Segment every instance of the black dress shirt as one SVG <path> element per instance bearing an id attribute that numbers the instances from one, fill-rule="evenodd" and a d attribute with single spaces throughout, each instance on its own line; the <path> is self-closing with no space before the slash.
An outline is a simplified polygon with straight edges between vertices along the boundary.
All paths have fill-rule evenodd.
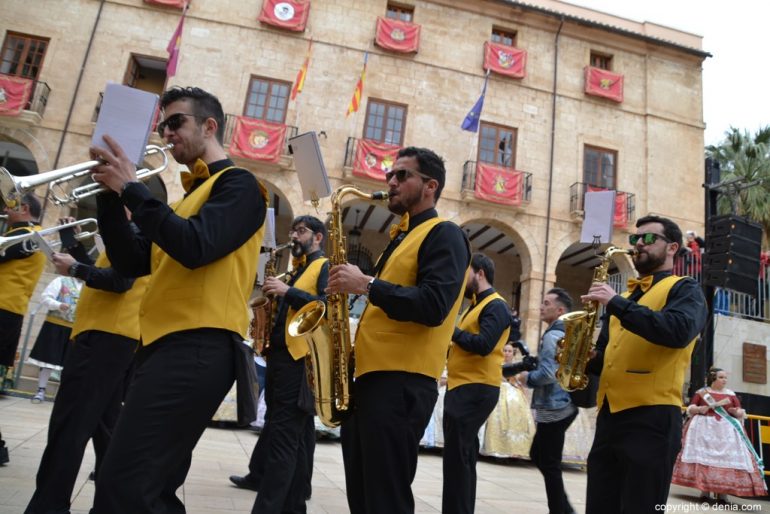
<path id="1" fill-rule="evenodd" d="M 654 311 L 637 303 L 644 293 L 641 288 L 637 288 L 628 299 L 616 294 L 607 304 L 602 326 L 597 342 L 597 356 L 592 359 L 588 368 L 592 372 L 599 373 L 603 362 L 603 353 L 609 341 L 609 316 L 618 317 L 622 327 L 654 344 L 672 348 L 684 348 L 701 332 L 708 318 L 708 312 L 704 295 L 700 286 L 693 278 L 685 277 L 674 285 L 669 292 L 665 305 L 661 311 Z M 653 285 L 666 277 L 671 275 L 671 271 L 664 271 L 653 274 Z"/>
<path id="2" fill-rule="evenodd" d="M 209 197 L 196 215 L 186 219 L 176 215 L 168 205 L 154 198 L 147 187 L 139 182 L 129 184 L 120 197 L 115 193 L 104 193 L 97 196 L 99 229 L 113 267 L 125 276 L 134 277 L 150 274 L 150 244 L 155 243 L 177 262 L 190 269 L 201 267 L 227 255 L 243 245 L 263 224 L 266 213 L 266 205 L 255 177 L 245 169 L 237 168 L 229 171 L 214 184 Z M 233 164 L 228 158 L 207 165 L 212 175 Z M 141 232 L 133 231 L 123 209 L 123 204 L 132 212 L 132 219 Z M 197 182 L 193 189 L 203 182 Z"/>
<path id="3" fill-rule="evenodd" d="M 134 278 L 126 278 L 121 275 L 112 267 L 96 267 L 82 244 L 79 243 L 66 251 L 78 261 L 78 265 L 75 270 L 75 277 L 84 281 L 86 285 L 94 289 L 117 293 L 122 293 L 127 291 L 133 286 Z"/>
<path id="4" fill-rule="evenodd" d="M 433 327 L 441 325 L 449 313 L 461 291 L 466 271 L 470 262 L 470 247 L 466 236 L 458 226 L 451 222 L 442 222 L 433 227 L 423 242 L 418 252 L 416 286 L 403 286 L 375 279 L 369 291 L 369 301 L 384 311 L 389 318 L 397 321 L 414 322 Z M 408 232 L 422 223 L 437 216 L 437 212 L 433 207 L 410 218 Z M 395 246 L 401 241 L 396 237 L 386 249 L 377 268 L 381 269 Z"/>
<path id="5" fill-rule="evenodd" d="M 484 356 L 488 355 L 493 351 L 504 331 L 510 327 L 511 316 L 507 304 L 503 301 L 498 299 L 490 302 L 479 312 L 479 333 L 475 334 L 455 328 L 452 341 L 466 351 Z M 476 305 L 470 309 L 466 315 L 470 314 L 484 299 L 496 291 L 491 287 L 476 296 Z"/>
<path id="6" fill-rule="evenodd" d="M 317 281 L 317 289 L 320 294 L 314 295 L 292 286 L 307 269 L 310 263 L 323 256 L 323 252 L 319 250 L 308 255 L 307 256 L 306 264 L 292 273 L 292 278 L 288 281 L 289 288 L 287 292 L 279 301 L 270 340 L 271 347 L 277 346 L 281 346 L 285 347 L 285 327 L 289 306 L 296 311 L 300 309 L 310 302 L 318 300 L 325 301 L 326 297 L 325 291 L 328 281 L 329 265 L 328 261 L 324 263 L 320 271 Z"/>

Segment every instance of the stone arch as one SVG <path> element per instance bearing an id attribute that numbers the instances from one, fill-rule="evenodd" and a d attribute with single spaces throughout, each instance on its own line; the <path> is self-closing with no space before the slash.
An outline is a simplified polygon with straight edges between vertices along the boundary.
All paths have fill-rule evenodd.
<path id="1" fill-rule="evenodd" d="M 44 145 L 31 132 L 24 128 L 18 127 L 0 126 L 0 141 L 5 141 L 19 145 L 27 149 L 33 157 L 37 165 L 38 172 L 51 170 L 52 162 L 50 156 Z"/>

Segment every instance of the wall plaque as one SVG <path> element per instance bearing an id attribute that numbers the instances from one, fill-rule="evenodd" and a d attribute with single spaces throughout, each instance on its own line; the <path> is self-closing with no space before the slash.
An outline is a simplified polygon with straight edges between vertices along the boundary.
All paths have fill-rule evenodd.
<path id="1" fill-rule="evenodd" d="M 767 363 L 766 346 L 758 344 L 743 342 L 743 381 L 752 383 L 767 384 Z"/>

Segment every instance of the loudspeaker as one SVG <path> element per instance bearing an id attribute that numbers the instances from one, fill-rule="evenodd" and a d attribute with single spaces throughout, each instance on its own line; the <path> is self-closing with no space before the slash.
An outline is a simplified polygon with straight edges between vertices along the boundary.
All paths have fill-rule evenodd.
<path id="1" fill-rule="evenodd" d="M 749 294 L 757 294 L 759 272 L 762 230 L 761 226 L 736 216 L 720 216 L 710 219 L 706 236 L 706 253 L 704 259 L 704 283 L 709 286 L 722 287 Z"/>

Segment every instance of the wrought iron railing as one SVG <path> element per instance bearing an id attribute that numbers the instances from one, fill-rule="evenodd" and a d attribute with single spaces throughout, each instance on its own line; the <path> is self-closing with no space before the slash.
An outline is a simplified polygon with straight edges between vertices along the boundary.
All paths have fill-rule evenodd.
<path id="1" fill-rule="evenodd" d="M 225 130 L 224 137 L 224 144 L 229 145 L 231 144 L 237 118 L 241 115 L 235 114 L 226 114 Z M 284 143 L 284 147 L 282 152 L 285 156 L 289 154 L 289 139 L 298 135 L 298 127 L 290 125 L 286 125 L 286 135 Z"/>
<path id="2" fill-rule="evenodd" d="M 357 138 L 353 137 L 348 137 L 346 143 L 345 150 L 344 167 L 352 167 L 354 163 L 357 145 Z"/>
<path id="3" fill-rule="evenodd" d="M 465 162 L 463 166 L 462 191 L 466 193 L 474 193 L 476 186 L 477 161 L 472 161 L 470 160 Z M 528 203 L 531 201 L 532 189 L 532 174 L 530 173 L 516 170 L 511 170 L 522 175 L 522 179 L 519 186 L 521 188 L 520 193 L 522 203 Z"/>

